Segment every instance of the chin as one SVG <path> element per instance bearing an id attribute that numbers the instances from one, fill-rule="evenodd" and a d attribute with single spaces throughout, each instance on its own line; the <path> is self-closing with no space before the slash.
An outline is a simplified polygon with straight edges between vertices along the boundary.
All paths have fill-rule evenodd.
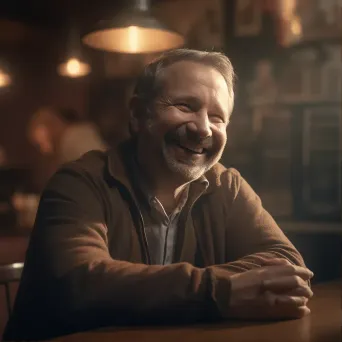
<path id="1" fill-rule="evenodd" d="M 182 162 L 175 160 L 172 158 L 165 158 L 166 163 L 167 167 L 171 172 L 174 175 L 184 183 L 193 181 L 199 178 L 207 172 L 215 163 L 209 163 L 198 165 Z"/>
<path id="2" fill-rule="evenodd" d="M 195 180 L 202 176 L 207 170 L 206 168 L 200 167 L 189 166 L 187 165 L 177 163 L 178 165 L 174 164 L 172 165 L 168 165 L 170 170 L 180 178 L 186 182 L 190 182 Z"/>

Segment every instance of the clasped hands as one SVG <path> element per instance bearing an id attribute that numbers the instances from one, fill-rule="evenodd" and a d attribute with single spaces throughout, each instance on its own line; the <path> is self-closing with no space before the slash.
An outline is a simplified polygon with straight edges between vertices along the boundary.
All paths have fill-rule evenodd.
<path id="1" fill-rule="evenodd" d="M 307 282 L 313 277 L 313 273 L 308 269 L 304 267 L 296 266 L 284 259 L 274 259 L 269 261 L 262 267 L 231 276 L 231 291 L 229 317 L 245 319 L 292 319 L 304 317 L 311 312 L 307 305 L 308 300 L 314 295 Z"/>

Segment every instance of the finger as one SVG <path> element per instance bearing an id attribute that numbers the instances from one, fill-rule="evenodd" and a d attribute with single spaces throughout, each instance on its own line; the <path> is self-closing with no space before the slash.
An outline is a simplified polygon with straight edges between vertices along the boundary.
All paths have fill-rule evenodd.
<path id="1" fill-rule="evenodd" d="M 272 259 L 268 259 L 263 261 L 263 263 L 266 267 L 268 265 L 270 266 L 275 265 L 273 266 L 280 265 L 292 265 L 292 263 L 286 259 L 284 258 L 276 258 Z"/>
<path id="2" fill-rule="evenodd" d="M 310 314 L 311 312 L 311 310 L 306 306 L 302 306 L 304 307 L 299 307 L 297 313 L 297 317 L 295 318 L 301 318 Z"/>
<path id="3" fill-rule="evenodd" d="M 295 289 L 299 287 L 303 287 L 307 286 L 303 279 L 298 276 L 280 276 L 282 277 L 270 278 L 262 280 L 262 284 L 261 288 L 265 291 L 266 290 L 271 291 L 276 293 L 287 292 Z"/>
<path id="4" fill-rule="evenodd" d="M 275 294 L 269 291 L 265 291 L 264 295 L 263 296 L 266 303 L 269 307 L 277 306 L 287 307 L 291 308 L 292 307 L 299 307 L 304 306 L 307 304 L 308 300 L 306 297 L 296 296 L 283 295 Z"/>
<path id="5" fill-rule="evenodd" d="M 256 314 L 259 318 L 282 319 L 295 319 L 303 317 L 310 313 L 310 309 L 306 306 L 308 299 L 304 297 L 295 297 L 283 295 L 276 295 L 270 292 L 265 292 L 263 300 L 263 304 L 260 303 L 259 310 Z"/>
<path id="6" fill-rule="evenodd" d="M 276 312 L 275 315 L 276 316 L 281 319 L 299 319 L 310 314 L 310 309 L 306 306 L 295 307 L 285 306 L 279 306 L 275 307 Z"/>
<path id="7" fill-rule="evenodd" d="M 259 269 L 260 272 L 264 273 L 270 278 L 289 275 L 287 276 L 295 275 L 300 277 L 304 280 L 308 280 L 312 278 L 314 273 L 310 270 L 304 267 L 293 265 L 277 265 L 275 266 L 266 266 Z"/>
<path id="8" fill-rule="evenodd" d="M 295 296 L 281 295 L 277 295 L 275 298 L 274 306 L 275 305 L 283 305 L 295 307 L 299 307 L 306 306 L 308 299 L 305 297 Z"/>
<path id="9" fill-rule="evenodd" d="M 313 292 L 309 286 L 305 285 L 296 288 L 288 292 L 287 295 L 292 296 L 303 296 L 307 298 L 312 298 L 313 296 Z"/>

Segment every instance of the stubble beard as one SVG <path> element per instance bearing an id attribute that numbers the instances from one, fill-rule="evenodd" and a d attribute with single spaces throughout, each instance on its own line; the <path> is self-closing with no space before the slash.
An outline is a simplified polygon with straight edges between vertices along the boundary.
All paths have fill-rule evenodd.
<path id="1" fill-rule="evenodd" d="M 223 147 L 220 152 L 200 165 L 192 164 L 190 160 L 189 163 L 181 162 L 175 159 L 169 152 L 167 144 L 164 139 L 162 146 L 161 153 L 164 161 L 168 170 L 173 174 L 177 175 L 181 178 L 186 182 L 194 181 L 199 178 L 204 174 L 214 165 L 220 160 L 223 152 Z M 149 118 L 146 124 L 148 132 L 153 135 L 154 125 L 154 120 L 151 118 Z"/>
<path id="2" fill-rule="evenodd" d="M 165 142 L 163 142 L 162 150 L 163 158 L 165 162 L 168 169 L 174 174 L 176 174 L 186 182 L 190 182 L 199 178 L 204 174 L 214 165 L 218 162 L 221 157 L 222 152 L 217 155 L 209 160 L 208 160 L 200 165 L 192 164 L 189 160 L 189 163 L 181 162 L 175 159 L 169 152 L 167 146 Z"/>

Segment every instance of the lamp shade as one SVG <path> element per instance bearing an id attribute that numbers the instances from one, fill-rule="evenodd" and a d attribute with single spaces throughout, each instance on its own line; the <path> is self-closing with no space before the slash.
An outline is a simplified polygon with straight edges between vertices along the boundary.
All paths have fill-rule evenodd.
<path id="1" fill-rule="evenodd" d="M 184 39 L 182 35 L 169 29 L 158 20 L 151 15 L 148 9 L 136 7 L 137 8 L 127 9 L 119 13 L 114 19 L 101 21 L 93 30 L 85 34 L 82 39 L 83 43 L 93 48 L 111 52 L 128 53 L 148 53 L 161 52 L 182 46 L 184 43 Z"/>

